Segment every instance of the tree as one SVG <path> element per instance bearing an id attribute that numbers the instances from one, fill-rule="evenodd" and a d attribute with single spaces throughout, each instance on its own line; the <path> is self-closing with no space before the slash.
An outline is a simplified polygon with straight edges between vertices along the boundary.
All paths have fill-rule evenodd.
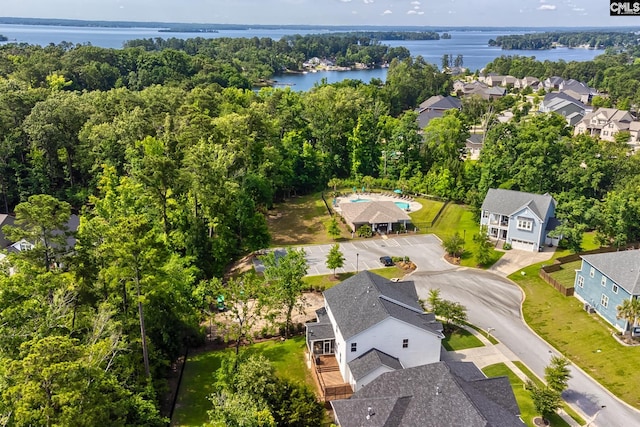
<path id="1" fill-rule="evenodd" d="M 327 231 L 329 235 L 330 236 L 335 240 L 341 235 L 341 231 L 338 222 L 335 217 L 331 217 Z"/>
<path id="2" fill-rule="evenodd" d="M 235 354 L 239 354 L 240 346 L 243 340 L 254 341 L 251 332 L 262 317 L 261 312 L 265 302 L 265 288 L 262 280 L 255 273 L 251 272 L 236 278 L 231 278 L 226 284 L 214 279 L 214 295 L 223 295 L 226 308 L 225 312 L 220 315 L 217 323 L 219 333 L 224 334 L 226 340 L 235 341 Z"/>
<path id="3" fill-rule="evenodd" d="M 491 248 L 491 243 L 487 231 L 486 226 L 483 226 L 478 234 L 474 235 L 473 239 L 476 244 L 476 249 L 475 258 L 479 265 L 486 265 L 490 262 L 492 257 Z"/>
<path id="4" fill-rule="evenodd" d="M 271 251 L 261 259 L 265 266 L 264 275 L 270 286 L 270 304 L 272 308 L 276 308 L 284 312 L 285 316 L 285 338 L 288 338 L 289 332 L 292 324 L 291 319 L 294 308 L 302 309 L 305 303 L 302 292 L 303 288 L 303 283 L 302 279 L 307 273 L 307 264 L 304 250 L 295 250 L 286 250 L 284 255 L 277 251 Z"/>
<path id="5" fill-rule="evenodd" d="M 445 250 L 449 255 L 453 257 L 460 256 L 462 251 L 462 247 L 464 246 L 464 241 L 457 231 L 453 235 L 443 240 L 443 245 Z"/>
<path id="6" fill-rule="evenodd" d="M 568 382 L 571 377 L 569 366 L 570 362 L 564 357 L 553 356 L 550 361 L 549 365 L 545 367 L 545 377 L 548 387 L 560 393 L 564 392 L 568 387 Z"/>
<path id="7" fill-rule="evenodd" d="M 621 304 L 616 307 L 617 312 L 616 319 L 624 319 L 627 323 L 625 326 L 625 332 L 627 329 L 631 332 L 633 327 L 637 324 L 637 322 L 640 317 L 640 300 L 636 298 L 632 298 L 623 300 Z"/>
<path id="8" fill-rule="evenodd" d="M 336 278 L 336 272 L 335 274 L 336 269 L 344 266 L 345 259 L 343 254 L 340 250 L 339 244 L 334 244 L 328 253 L 327 258 L 326 265 L 328 269 L 333 269 L 333 274 Z"/>
<path id="9" fill-rule="evenodd" d="M 70 205 L 48 195 L 41 194 L 30 196 L 27 202 L 21 203 L 15 207 L 16 217 L 15 226 L 3 226 L 3 231 L 11 241 L 17 242 L 23 239 L 35 246 L 31 251 L 25 251 L 24 257 L 39 259 L 38 264 L 48 271 L 61 254 L 68 250 L 67 245 L 67 239 L 69 235 L 67 224 L 70 218 Z"/>
<path id="10" fill-rule="evenodd" d="M 555 413 L 562 403 L 561 398 L 561 394 L 552 388 L 544 386 L 538 386 L 528 380 L 526 387 L 531 396 L 536 412 L 542 415 L 543 418 L 548 419 L 549 416 Z"/>
<path id="11" fill-rule="evenodd" d="M 466 307 L 457 302 L 446 300 L 441 300 L 438 304 L 436 310 L 436 314 L 444 318 L 446 323 L 445 328 L 451 329 L 451 325 L 463 325 L 467 320 Z"/>
<path id="12" fill-rule="evenodd" d="M 441 313 L 436 312 L 439 308 L 442 299 L 440 296 L 440 289 L 436 288 L 434 288 L 429 290 L 427 301 L 428 304 L 430 309 L 433 313 L 437 315 Z"/>

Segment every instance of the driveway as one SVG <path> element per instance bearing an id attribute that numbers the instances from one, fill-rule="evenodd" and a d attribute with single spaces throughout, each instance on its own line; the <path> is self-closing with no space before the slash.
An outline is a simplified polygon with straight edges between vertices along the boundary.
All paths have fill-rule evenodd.
<path id="1" fill-rule="evenodd" d="M 487 270 L 504 277 L 505 277 L 527 266 L 548 260 L 552 257 L 555 252 L 555 247 L 544 247 L 542 252 L 532 252 L 513 249 L 505 251 L 504 255 L 491 267 Z"/>
<path id="2" fill-rule="evenodd" d="M 415 282 L 419 298 L 426 298 L 430 289 L 439 288 L 443 298 L 459 302 L 467 308 L 468 317 L 470 322 L 484 329 L 492 328 L 492 334 L 505 346 L 504 353 L 510 360 L 520 360 L 540 377 L 544 377 L 544 367 L 548 365 L 551 356 L 560 354 L 531 331 L 521 318 L 520 310 L 522 295 L 520 288 L 508 280 L 493 273 L 472 269 L 461 268 L 456 270 L 440 271 L 416 271 L 409 276 Z M 624 427 L 640 425 L 640 412 L 628 406 L 614 397 L 605 389 L 578 368 L 572 367 L 572 378 L 569 382 L 569 388 L 563 395 L 566 401 L 582 413 L 587 423 L 593 420 L 592 426 Z"/>
<path id="3" fill-rule="evenodd" d="M 402 235 L 386 238 L 381 238 L 349 241 L 340 243 L 340 248 L 345 258 L 345 263 L 344 267 L 336 270 L 336 272 L 352 272 L 373 269 L 382 268 L 379 258 L 386 255 L 393 257 L 408 256 L 416 265 L 419 270 L 440 271 L 452 270 L 456 267 L 448 263 L 443 258 L 443 253 L 440 242 L 434 235 Z M 297 247 L 305 250 L 308 263 L 308 275 L 321 275 L 334 273 L 326 267 L 327 255 L 333 244 L 313 245 Z"/>

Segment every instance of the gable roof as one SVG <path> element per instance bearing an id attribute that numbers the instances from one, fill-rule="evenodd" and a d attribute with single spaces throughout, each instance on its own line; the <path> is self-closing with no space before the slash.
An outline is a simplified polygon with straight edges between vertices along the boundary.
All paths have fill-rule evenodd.
<path id="1" fill-rule="evenodd" d="M 410 281 L 396 283 L 368 271 L 364 271 L 323 292 L 325 301 L 336 322 L 345 340 L 350 338 L 389 318 L 393 318 L 409 324 L 428 332 L 438 337 L 442 337 L 442 324 L 436 321 L 433 313 L 424 313 L 419 303 L 414 283 Z"/>
<path id="2" fill-rule="evenodd" d="M 360 380 L 368 374 L 383 366 L 393 370 L 403 369 L 402 365 L 398 359 L 374 348 L 347 363 L 351 372 L 356 381 Z"/>
<path id="3" fill-rule="evenodd" d="M 418 110 L 421 112 L 425 110 L 440 110 L 461 109 L 462 105 L 461 101 L 457 98 L 450 96 L 435 95 L 429 98 L 420 104 Z"/>
<path id="4" fill-rule="evenodd" d="M 622 251 L 581 256 L 582 259 L 608 277 L 625 290 L 632 295 L 640 295 L 640 250 L 629 250 L 627 251 Z"/>
<path id="5" fill-rule="evenodd" d="M 481 210 L 508 216 L 513 214 L 525 207 L 530 208 L 537 217 L 544 220 L 548 211 L 555 202 L 552 196 L 548 194 L 541 195 L 532 193 L 501 189 L 489 189 L 481 208 Z"/>
<path id="6" fill-rule="evenodd" d="M 361 223 L 377 224 L 382 223 L 393 223 L 403 221 L 410 221 L 410 217 L 392 201 L 373 201 L 369 202 L 347 203 L 340 203 L 341 213 L 347 222 L 354 224 Z"/>
<path id="7" fill-rule="evenodd" d="M 358 391 L 349 399 L 331 401 L 336 419 L 341 427 L 379 426 L 430 427 L 465 426 L 520 427 L 524 425 L 519 417 L 519 409 L 507 377 L 487 378 L 471 362 L 438 362 L 431 364 L 384 373 Z"/>

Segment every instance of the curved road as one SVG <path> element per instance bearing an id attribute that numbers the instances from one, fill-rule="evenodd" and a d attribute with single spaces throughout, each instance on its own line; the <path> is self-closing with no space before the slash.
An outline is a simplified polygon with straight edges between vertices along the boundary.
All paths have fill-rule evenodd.
<path id="1" fill-rule="evenodd" d="M 414 281 L 420 297 L 426 298 L 430 289 L 439 288 L 443 298 L 459 302 L 467 307 L 469 322 L 485 329 L 494 328 L 492 334 L 499 340 L 520 360 L 539 376 L 544 378 L 544 367 L 548 365 L 551 355 L 560 355 L 529 329 L 522 319 L 520 312 L 522 297 L 521 289 L 508 280 L 492 273 L 471 269 L 461 269 L 437 272 L 415 271 L 409 278 Z M 572 366 L 572 378 L 569 382 L 569 388 L 563 395 L 564 399 L 582 412 L 588 425 L 594 426 L 623 427 L 640 426 L 640 413 L 612 396 L 601 386 L 578 368 Z"/>

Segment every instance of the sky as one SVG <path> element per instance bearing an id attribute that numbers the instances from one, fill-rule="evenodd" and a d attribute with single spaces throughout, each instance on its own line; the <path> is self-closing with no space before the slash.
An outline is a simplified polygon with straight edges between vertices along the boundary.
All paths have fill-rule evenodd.
<path id="1" fill-rule="evenodd" d="M 372 25 L 407 26 L 519 26 L 523 27 L 632 26 L 640 26 L 640 16 L 609 17 L 609 1 L 605 0 L 1 0 L 0 15 L 8 17 L 64 18 L 68 19 L 179 22 L 242 24 Z"/>

